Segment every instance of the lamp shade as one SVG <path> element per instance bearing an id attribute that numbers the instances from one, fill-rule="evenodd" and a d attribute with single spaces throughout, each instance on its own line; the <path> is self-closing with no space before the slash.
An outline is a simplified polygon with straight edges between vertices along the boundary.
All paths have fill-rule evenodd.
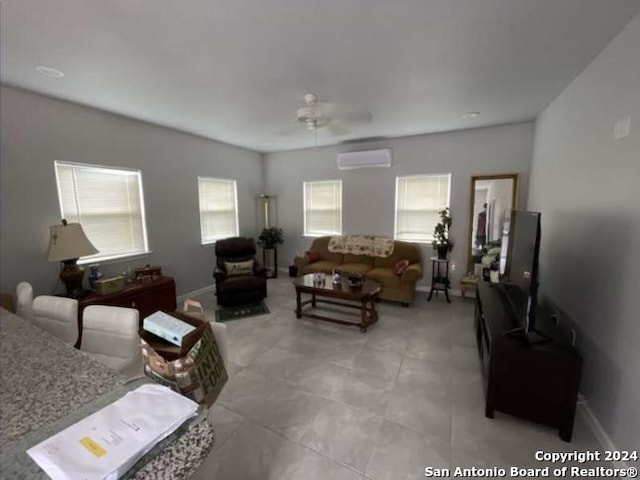
<path id="1" fill-rule="evenodd" d="M 91 242 L 90 242 L 79 223 L 69 223 L 65 225 L 61 224 L 50 226 L 50 240 L 48 252 L 48 261 L 64 261 L 78 258 L 84 256 L 92 255 L 99 252 Z"/>

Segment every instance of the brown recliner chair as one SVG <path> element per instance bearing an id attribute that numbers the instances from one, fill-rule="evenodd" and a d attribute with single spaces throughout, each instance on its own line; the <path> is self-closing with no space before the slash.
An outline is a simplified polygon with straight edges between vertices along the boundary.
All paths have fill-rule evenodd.
<path id="1" fill-rule="evenodd" d="M 216 260 L 216 267 L 213 274 L 216 286 L 217 303 L 222 306 L 230 306 L 241 305 L 259 302 L 267 296 L 267 289 L 266 270 L 256 259 L 256 247 L 254 238 L 244 237 L 233 237 L 217 241 L 215 246 Z M 227 271 L 225 263 L 232 263 L 245 262 L 253 259 L 253 267 L 250 272 L 242 274 L 236 274 Z"/>

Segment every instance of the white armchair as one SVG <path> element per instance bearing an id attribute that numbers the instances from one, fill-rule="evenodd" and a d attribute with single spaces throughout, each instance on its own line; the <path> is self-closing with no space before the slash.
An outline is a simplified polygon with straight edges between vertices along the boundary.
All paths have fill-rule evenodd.
<path id="1" fill-rule="evenodd" d="M 33 311 L 33 288 L 27 281 L 21 281 L 16 288 L 16 297 L 17 301 L 16 310 L 16 314 L 26 320 L 32 321 Z"/>
<path id="2" fill-rule="evenodd" d="M 77 300 L 64 297 L 60 297 L 44 295 L 36 297 L 33 301 L 33 314 L 31 319 L 34 324 L 71 345 L 75 345 L 78 339 L 78 304 Z"/>
<path id="3" fill-rule="evenodd" d="M 217 344 L 224 363 L 227 368 L 229 367 L 228 360 L 227 333 L 227 326 L 226 324 L 213 321 L 209 321 Z"/>
<path id="4" fill-rule="evenodd" d="M 112 306 L 105 306 L 95 305 L 86 307 L 83 312 L 83 331 L 81 349 L 98 361 L 130 377 L 143 373 L 142 366 L 142 359 L 138 333 L 139 319 L 139 313 L 135 309 Z"/>

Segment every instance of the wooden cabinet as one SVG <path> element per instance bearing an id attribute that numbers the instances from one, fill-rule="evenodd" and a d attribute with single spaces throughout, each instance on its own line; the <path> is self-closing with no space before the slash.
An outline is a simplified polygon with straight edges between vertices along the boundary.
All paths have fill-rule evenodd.
<path id="1" fill-rule="evenodd" d="M 118 306 L 130 308 L 135 308 L 139 313 L 140 329 L 142 326 L 142 322 L 145 317 L 158 310 L 172 311 L 176 311 L 176 290 L 174 278 L 164 276 L 152 282 L 148 283 L 134 283 L 127 285 L 122 291 L 104 295 L 92 294 L 79 300 L 78 309 L 78 317 L 79 337 L 75 348 L 80 348 L 82 336 L 82 312 L 87 306 L 94 305 L 105 305 Z"/>
<path id="2" fill-rule="evenodd" d="M 536 330 L 546 335 L 550 341 L 539 344 L 527 344 L 505 333 L 520 325 L 503 297 L 504 292 L 497 286 L 481 281 L 478 285 L 476 301 L 475 330 L 483 376 L 486 398 L 485 415 L 492 419 L 496 410 L 522 417 L 534 421 L 557 427 L 561 438 L 566 441 L 571 441 L 582 363 L 581 357 L 571 344 L 570 338 L 551 318 L 543 309 L 538 309 L 536 317 Z"/>

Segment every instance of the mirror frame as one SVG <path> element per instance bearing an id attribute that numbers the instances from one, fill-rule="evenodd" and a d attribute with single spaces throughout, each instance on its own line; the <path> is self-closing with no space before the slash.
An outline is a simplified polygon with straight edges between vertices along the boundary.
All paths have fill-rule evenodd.
<path id="1" fill-rule="evenodd" d="M 477 175 L 471 176 L 470 187 L 470 194 L 468 220 L 467 249 L 467 272 L 471 272 L 473 267 L 472 260 L 472 249 L 473 241 L 472 237 L 473 233 L 473 216 L 475 196 L 475 185 L 478 180 L 491 180 L 512 179 L 514 184 L 513 188 L 511 205 L 511 209 L 518 209 L 519 187 L 519 174 L 515 173 L 510 173 L 508 174 Z"/>

